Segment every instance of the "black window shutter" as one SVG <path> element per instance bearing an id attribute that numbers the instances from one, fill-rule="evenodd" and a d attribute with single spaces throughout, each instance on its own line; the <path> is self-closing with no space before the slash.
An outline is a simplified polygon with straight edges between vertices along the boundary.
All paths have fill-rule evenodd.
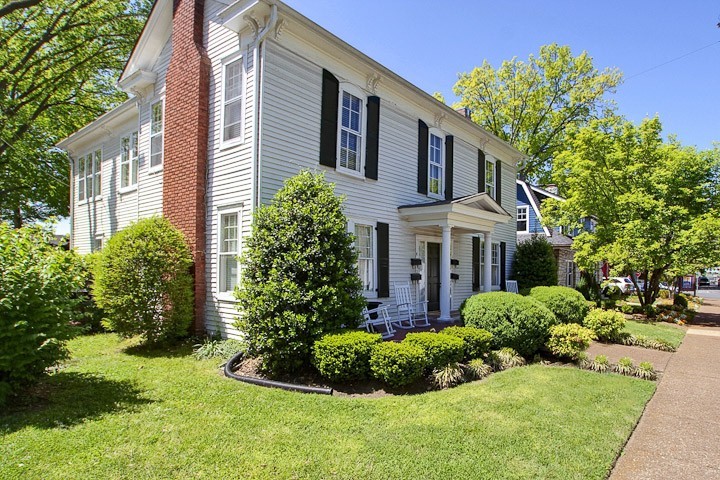
<path id="1" fill-rule="evenodd" d="M 478 193 L 485 193 L 485 155 L 482 150 L 478 149 Z"/>
<path id="2" fill-rule="evenodd" d="M 480 239 L 476 236 L 472 236 L 472 287 L 473 291 L 478 291 L 480 288 Z"/>
<path id="3" fill-rule="evenodd" d="M 378 222 L 376 227 L 377 233 L 377 246 L 378 268 L 377 274 L 378 278 L 377 287 L 378 297 L 385 298 L 390 296 L 389 287 L 390 283 L 389 276 L 389 225 L 386 223 L 382 223 Z"/>
<path id="4" fill-rule="evenodd" d="M 496 194 L 495 199 L 497 203 L 501 205 L 502 180 L 501 163 L 499 160 L 496 160 L 495 167 L 495 188 Z"/>
<path id="5" fill-rule="evenodd" d="M 418 120 L 418 168 L 417 189 L 418 193 L 424 194 L 428 194 L 428 164 L 429 132 L 427 124 L 421 120 Z"/>
<path id="6" fill-rule="evenodd" d="M 505 286 L 506 282 L 506 242 L 501 242 L 500 245 L 500 285 L 502 290 L 506 290 Z"/>
<path id="7" fill-rule="evenodd" d="M 445 200 L 453 200 L 453 163 L 454 141 L 454 137 L 451 135 L 447 135 L 445 141 L 445 160 L 446 164 L 445 179 Z"/>
<path id="8" fill-rule="evenodd" d="M 337 144 L 338 128 L 338 112 L 339 82 L 335 76 L 327 70 L 323 69 L 322 99 L 321 106 L 321 128 L 320 151 L 320 164 L 331 167 L 336 167 Z"/>
<path id="9" fill-rule="evenodd" d="M 380 99 L 377 95 L 368 97 L 367 110 L 366 147 L 365 172 L 365 177 L 376 180 L 378 179 L 378 164 L 379 142 Z"/>

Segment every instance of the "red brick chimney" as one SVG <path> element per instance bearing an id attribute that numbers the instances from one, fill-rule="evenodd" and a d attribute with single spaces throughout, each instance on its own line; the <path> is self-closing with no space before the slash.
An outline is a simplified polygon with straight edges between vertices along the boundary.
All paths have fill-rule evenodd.
<path id="1" fill-rule="evenodd" d="M 204 330 L 204 306 L 206 295 L 205 260 L 206 180 L 209 116 L 209 95 L 210 61 L 203 43 L 204 15 L 204 0 L 173 0 L 172 54 L 166 76 L 164 122 L 163 215 L 186 235 L 194 258 L 193 272 L 195 281 L 195 312 L 194 329 L 197 334 Z"/>

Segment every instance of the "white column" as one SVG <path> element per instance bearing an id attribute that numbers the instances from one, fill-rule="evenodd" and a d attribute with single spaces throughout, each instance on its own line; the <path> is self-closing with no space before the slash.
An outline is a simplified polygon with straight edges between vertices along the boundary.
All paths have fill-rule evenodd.
<path id="1" fill-rule="evenodd" d="M 451 283 L 451 226 L 442 226 L 442 233 L 441 268 L 441 274 L 440 279 L 441 283 L 440 294 L 440 316 L 438 320 L 443 321 L 451 321 L 451 314 L 450 316 L 451 307 L 450 289 Z"/>
<path id="2" fill-rule="evenodd" d="M 485 262 L 483 267 L 484 269 L 484 279 L 483 292 L 490 292 L 492 288 L 492 236 L 490 232 L 484 232 L 484 258 Z"/>

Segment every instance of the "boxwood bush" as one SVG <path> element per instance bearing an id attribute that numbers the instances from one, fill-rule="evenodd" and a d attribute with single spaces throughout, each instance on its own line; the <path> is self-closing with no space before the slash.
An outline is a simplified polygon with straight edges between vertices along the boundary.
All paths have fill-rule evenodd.
<path id="1" fill-rule="evenodd" d="M 322 376 L 332 381 L 347 381 L 367 378 L 370 373 L 370 358 L 373 347 L 382 342 L 381 334 L 373 334 L 361 331 L 349 331 L 344 333 L 327 334 L 315 343 L 313 347 L 313 363 Z"/>
<path id="2" fill-rule="evenodd" d="M 475 295 L 467 299 L 461 311 L 461 316 L 465 325 L 485 329 L 493 335 L 492 344 L 494 348 L 510 347 L 514 349 L 521 355 L 527 357 L 531 356 L 546 343 L 549 335 L 549 327 L 554 325 L 557 321 L 553 313 L 536 299 L 506 292 L 489 292 Z"/>
<path id="3" fill-rule="evenodd" d="M 439 335 L 448 335 L 462 339 L 464 344 L 464 360 L 467 361 L 474 359 L 481 358 L 490 351 L 492 338 L 492 334 L 485 330 L 479 328 L 464 326 L 453 326 L 443 329 Z"/>
<path id="4" fill-rule="evenodd" d="M 407 343 L 383 342 L 373 347 L 370 359 L 370 366 L 373 377 L 382 381 L 393 387 L 403 386 L 414 382 L 420 378 L 426 366 L 425 352 L 419 347 Z"/>
<path id="5" fill-rule="evenodd" d="M 619 338 L 621 332 L 625 326 L 625 319 L 622 313 L 612 310 L 593 309 L 588 313 L 583 322 L 584 326 L 594 331 L 600 341 L 613 341 Z"/>
<path id="6" fill-rule="evenodd" d="M 107 320 L 105 325 L 122 336 L 141 335 L 147 343 L 170 341 L 187 335 L 193 316 L 193 280 L 189 270 L 193 262 L 189 248 L 182 233 L 163 217 L 151 217 L 136 222 L 112 236 L 93 264 L 94 283 L 93 294 L 97 303 L 104 313 Z"/>
<path id="7" fill-rule="evenodd" d="M 430 332 L 420 332 L 416 333 L 408 333 L 402 342 L 419 347 L 424 351 L 427 361 L 427 368 L 434 369 L 440 369 L 451 363 L 455 363 L 460 362 L 463 358 L 465 345 L 462 339 L 457 337 Z"/>
<path id="8" fill-rule="evenodd" d="M 581 352 L 584 352 L 589 347 L 590 343 L 596 336 L 593 331 L 578 324 L 574 323 L 555 325 L 550 328 L 550 337 L 547 343 L 548 349 L 555 355 L 559 357 L 564 357 L 576 360 Z"/>
<path id="9" fill-rule="evenodd" d="M 581 324 L 589 310 L 587 303 L 583 295 L 575 289 L 561 286 L 540 286 L 532 288 L 530 296 L 541 302 L 554 313 L 559 323 L 574 323 Z"/>
<path id="10" fill-rule="evenodd" d="M 10 228 L 7 224 L 0 222 L 0 404 L 4 403 L 6 396 L 19 387 L 37 378 L 49 367 L 68 357 L 65 342 L 81 331 L 71 325 L 81 317 L 78 307 L 80 300 L 76 293 L 85 283 L 82 261 L 75 253 L 56 248 L 49 244 L 53 234 L 38 227 Z"/>

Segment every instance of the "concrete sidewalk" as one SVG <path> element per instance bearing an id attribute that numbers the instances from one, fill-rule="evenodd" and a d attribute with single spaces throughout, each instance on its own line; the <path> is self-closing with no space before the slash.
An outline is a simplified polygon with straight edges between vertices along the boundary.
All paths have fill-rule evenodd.
<path id="1" fill-rule="evenodd" d="M 610 480 L 673 479 L 720 479 L 720 300 L 706 299 L 679 349 L 669 361 L 655 393 L 610 476 Z"/>

